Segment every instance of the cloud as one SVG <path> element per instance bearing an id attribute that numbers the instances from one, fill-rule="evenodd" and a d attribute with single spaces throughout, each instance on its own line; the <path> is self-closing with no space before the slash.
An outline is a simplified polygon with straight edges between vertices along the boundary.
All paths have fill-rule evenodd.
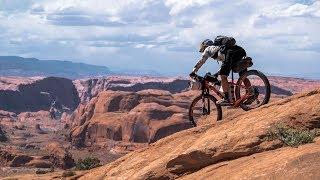
<path id="1" fill-rule="evenodd" d="M 1 54 L 21 55 L 46 59 L 75 59 L 82 62 L 105 65 L 114 68 L 126 66 L 131 62 L 135 62 L 137 68 L 149 69 L 161 72 L 165 74 L 187 74 L 199 58 L 198 45 L 201 40 L 223 34 L 236 37 L 238 44 L 244 47 L 251 56 L 256 60 L 255 66 L 265 72 L 274 72 L 279 70 L 278 64 L 279 58 L 283 62 L 295 62 L 299 59 L 303 59 L 304 64 L 297 63 L 306 70 L 310 63 L 315 63 L 314 59 L 320 59 L 319 46 L 320 38 L 318 31 L 320 24 L 320 2 L 313 0 L 302 1 L 298 0 L 272 0 L 266 1 L 236 0 L 225 1 L 219 0 L 84 0 L 28 0 L 24 1 L 12 0 L 0 0 L 0 46 Z M 281 73 L 290 73 L 298 71 L 293 65 L 288 66 L 287 70 Z M 214 63 L 209 67 L 213 70 L 219 67 Z"/>
<path id="2" fill-rule="evenodd" d="M 312 4 L 309 5 L 297 3 L 289 6 L 290 7 L 280 7 L 276 9 L 268 10 L 263 13 L 263 16 L 271 18 L 290 17 L 300 17 L 298 16 L 307 17 L 320 17 L 320 2 L 318 1 L 317 1 Z"/>
<path id="3" fill-rule="evenodd" d="M 33 5 L 30 11 L 33 14 L 44 15 L 48 22 L 56 25 L 73 26 L 108 26 L 131 25 L 146 25 L 150 23 L 156 23 L 167 22 L 170 17 L 166 11 L 168 11 L 167 7 L 160 1 L 143 0 L 135 1 L 130 0 L 120 1 L 109 0 L 109 1 L 96 0 L 66 1 L 58 0 L 53 2 L 47 1 Z"/>
<path id="4" fill-rule="evenodd" d="M 51 24 L 57 25 L 68 26 L 122 26 L 126 24 L 120 22 L 114 21 L 105 17 L 96 16 L 78 15 L 53 15 L 51 14 L 46 16 L 46 20 Z"/>

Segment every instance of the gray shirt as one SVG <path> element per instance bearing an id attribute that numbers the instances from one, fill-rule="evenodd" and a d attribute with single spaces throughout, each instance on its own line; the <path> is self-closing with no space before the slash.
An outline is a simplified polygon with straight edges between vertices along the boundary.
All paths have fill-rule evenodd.
<path id="1" fill-rule="evenodd" d="M 193 72 L 196 73 L 207 60 L 218 52 L 218 55 L 215 60 L 222 61 L 226 60 L 225 59 L 225 55 L 220 52 L 219 49 L 220 51 L 220 46 L 208 46 L 204 51 L 202 55 L 202 57 L 197 63 L 193 69 Z"/>

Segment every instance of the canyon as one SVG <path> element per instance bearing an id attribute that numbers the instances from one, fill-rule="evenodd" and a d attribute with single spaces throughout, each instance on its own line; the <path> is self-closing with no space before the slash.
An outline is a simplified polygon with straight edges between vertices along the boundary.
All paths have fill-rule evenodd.
<path id="1" fill-rule="evenodd" d="M 98 157 L 102 164 L 112 163 L 117 164 L 117 160 L 127 154 L 135 153 L 146 148 L 151 148 L 162 142 L 169 144 L 170 139 L 176 137 L 177 147 L 181 141 L 182 133 L 195 133 L 197 128 L 191 128 L 187 114 L 189 105 L 193 98 L 197 96 L 199 92 L 188 90 L 188 80 L 181 78 L 135 77 L 125 76 L 110 76 L 98 78 L 72 80 L 54 77 L 34 77 L 30 78 L 14 77 L 0 77 L 0 84 L 0 158 L 1 166 L 0 171 L 2 176 L 11 176 L 34 173 L 37 169 L 46 169 L 54 167 L 56 170 L 67 169 L 74 166 L 78 159 L 88 156 Z M 280 77 L 269 77 L 272 87 L 272 104 L 279 103 L 275 107 L 283 108 L 279 102 L 287 102 L 286 98 L 290 96 L 297 99 L 304 95 L 296 96 L 292 95 L 320 87 L 320 81 Z M 243 117 L 246 113 L 239 109 L 232 110 L 224 109 L 224 118 L 221 124 L 228 123 L 228 125 L 224 125 L 225 129 L 238 121 L 238 116 Z M 57 99 L 68 110 L 63 112 L 58 118 L 52 118 L 49 112 L 53 99 Z M 180 177 L 179 173 L 169 173 L 160 177 Z M 295 111 L 287 109 L 293 113 L 293 118 L 298 118 Z M 209 119 L 210 127 L 217 123 Z M 149 177 L 141 174 L 133 177 Z M 262 116 L 249 112 L 255 117 Z M 300 98 L 302 102 L 312 102 L 305 100 Z M 117 171 L 107 167 L 108 171 Z M 161 145 L 157 148 L 168 148 Z M 189 140 L 186 144 L 192 144 Z M 218 139 L 222 137 L 213 137 Z"/>

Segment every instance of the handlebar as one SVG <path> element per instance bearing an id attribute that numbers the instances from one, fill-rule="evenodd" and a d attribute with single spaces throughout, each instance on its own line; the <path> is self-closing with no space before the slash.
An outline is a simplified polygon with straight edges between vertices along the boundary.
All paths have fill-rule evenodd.
<path id="1" fill-rule="evenodd" d="M 215 84 L 220 84 L 220 81 L 216 78 L 218 77 L 218 73 L 217 73 L 213 75 L 210 74 L 212 73 L 207 72 L 209 73 L 206 73 L 204 77 L 200 76 L 196 74 L 194 76 L 190 77 L 191 79 L 191 80 L 200 82 L 203 83 L 201 82 L 206 81 L 213 82 Z"/>

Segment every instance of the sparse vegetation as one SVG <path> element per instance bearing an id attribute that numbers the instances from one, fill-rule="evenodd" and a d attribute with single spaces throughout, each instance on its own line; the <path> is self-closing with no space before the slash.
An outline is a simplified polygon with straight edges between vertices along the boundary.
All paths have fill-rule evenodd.
<path id="1" fill-rule="evenodd" d="M 7 142 L 8 140 L 8 139 L 5 133 L 1 128 L 0 126 L 0 142 Z"/>
<path id="2" fill-rule="evenodd" d="M 4 134 L 0 134 L 0 142 L 7 142 L 8 140 L 8 139 Z"/>
<path id="3" fill-rule="evenodd" d="M 35 173 L 38 174 L 46 174 L 50 172 L 51 171 L 45 170 L 37 169 Z"/>
<path id="4" fill-rule="evenodd" d="M 290 127 L 286 125 L 282 124 L 276 124 L 269 129 L 264 139 L 264 140 L 271 141 L 277 139 L 281 140 L 284 143 L 289 146 L 294 147 L 305 144 L 313 142 L 315 137 L 320 135 L 320 129 L 304 130 Z"/>
<path id="5" fill-rule="evenodd" d="M 87 157 L 83 159 L 79 159 L 77 163 L 76 164 L 76 169 L 81 170 L 87 170 L 101 166 L 100 164 L 100 160 L 98 158 L 92 157 Z"/>
<path id="6" fill-rule="evenodd" d="M 64 173 L 63 171 L 62 177 L 68 177 L 76 175 L 77 174 L 73 171 L 65 171 Z"/>
<path id="7" fill-rule="evenodd" d="M 48 169 L 37 169 L 35 173 L 38 174 L 45 174 L 49 173 L 54 172 L 54 167 L 52 167 Z"/>

